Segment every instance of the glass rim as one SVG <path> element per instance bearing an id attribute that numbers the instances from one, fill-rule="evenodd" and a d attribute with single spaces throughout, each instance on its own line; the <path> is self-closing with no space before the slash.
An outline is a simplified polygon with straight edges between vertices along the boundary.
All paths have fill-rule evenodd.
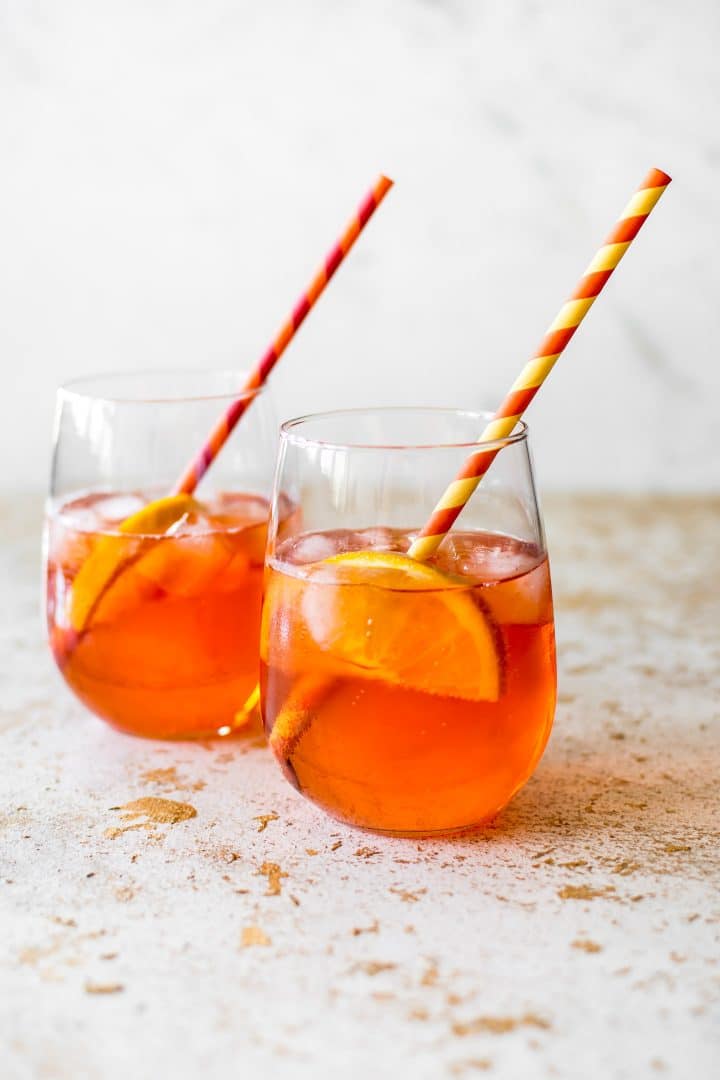
<path id="1" fill-rule="evenodd" d="M 490 410 L 476 410 L 437 406 L 382 406 L 374 407 L 346 408 L 309 413 L 287 420 L 280 425 L 280 439 L 297 446 L 337 450 L 376 450 L 409 451 L 455 449 L 476 449 L 479 445 L 492 449 L 501 449 L 509 445 L 528 441 L 529 427 L 525 421 L 518 420 L 511 434 L 501 438 L 479 442 L 480 425 L 489 421 L 495 416 Z M 366 440 L 342 441 L 318 438 L 300 434 L 293 430 L 312 421 L 367 415 L 411 414 L 413 413 L 442 415 L 476 419 L 478 423 L 478 439 L 463 439 L 435 442 L 370 442 Z"/>
<path id="2" fill-rule="evenodd" d="M 249 389 L 244 385 L 250 373 L 248 369 L 220 368 L 149 368 L 132 371 L 116 370 L 74 377 L 57 386 L 56 396 L 58 401 L 71 399 L 122 405 L 165 404 L 177 404 L 208 401 L 233 401 L 256 397 L 265 391 L 265 384 Z M 238 388 L 230 390 L 189 393 L 180 390 L 159 394 L 110 393 L 106 391 L 93 391 L 92 387 L 112 380 L 133 382 L 145 378 L 164 377 L 171 385 L 173 379 L 186 376 L 196 377 L 200 382 L 204 379 L 210 382 L 219 377 L 238 378 Z"/>

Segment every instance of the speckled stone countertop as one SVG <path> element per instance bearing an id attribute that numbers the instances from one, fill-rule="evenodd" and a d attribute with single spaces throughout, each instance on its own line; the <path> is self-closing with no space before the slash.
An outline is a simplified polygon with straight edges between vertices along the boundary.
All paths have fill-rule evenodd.
<path id="1" fill-rule="evenodd" d="M 29 499 L 2 502 L 2 800 L 0 808 L 0 1033 L 3 1077 L 83 1080 L 158 1077 L 422 1077 L 702 1078 L 720 1075 L 720 895 L 718 891 L 718 748 L 720 500 L 557 498 L 545 500 L 558 616 L 560 695 L 554 734 L 537 774 L 490 829 L 456 839 L 421 842 L 358 834 L 324 817 L 286 785 L 256 731 L 235 740 L 191 745 L 144 742 L 114 734 L 70 698 L 46 653 L 40 616 L 39 503 Z"/>

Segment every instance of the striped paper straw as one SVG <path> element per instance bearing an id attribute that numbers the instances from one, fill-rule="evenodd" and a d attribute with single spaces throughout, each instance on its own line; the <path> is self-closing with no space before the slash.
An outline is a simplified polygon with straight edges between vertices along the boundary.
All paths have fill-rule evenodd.
<path id="1" fill-rule="evenodd" d="M 667 173 L 652 168 L 630 200 L 604 244 L 595 255 L 570 298 L 566 302 L 549 328 L 536 353 L 524 367 L 508 394 L 478 440 L 482 443 L 505 439 L 510 434 L 562 353 L 671 180 Z M 411 557 L 421 561 L 428 559 L 437 549 L 489 468 L 502 447 L 495 447 L 474 452 L 448 487 L 408 552 Z"/>
<path id="2" fill-rule="evenodd" d="M 265 381 L 347 255 L 362 231 L 394 183 L 387 177 L 381 174 L 360 204 L 338 241 L 329 252 L 306 291 L 300 297 L 291 313 L 251 373 L 243 389 L 243 396 L 232 404 L 213 430 L 204 446 L 185 471 L 174 489 L 175 494 L 192 494 L 242 416 L 254 399 L 253 391 L 258 389 Z"/>

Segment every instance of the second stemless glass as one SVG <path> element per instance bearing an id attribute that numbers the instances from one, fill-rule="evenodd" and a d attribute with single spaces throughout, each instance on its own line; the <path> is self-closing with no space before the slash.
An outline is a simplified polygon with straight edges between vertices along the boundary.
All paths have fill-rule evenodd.
<path id="1" fill-rule="evenodd" d="M 472 450 L 490 414 L 437 409 L 382 409 L 338 412 L 306 417 L 283 424 L 270 529 L 261 646 L 261 703 L 270 745 L 289 779 L 308 798 L 350 824 L 397 834 L 448 832 L 486 821 L 498 812 L 531 775 L 547 743 L 554 713 L 556 684 L 553 612 L 549 568 L 525 425 L 495 445 L 501 450 L 457 526 L 426 565 L 404 555 L 447 483 Z M 299 509 L 288 529 L 282 510 L 288 495 Z"/>
<path id="2" fill-rule="evenodd" d="M 243 392 L 243 372 L 158 371 L 93 377 L 69 383 L 58 392 L 51 491 L 46 524 L 47 620 L 52 651 L 66 683 L 93 712 L 126 733 L 163 738 L 190 738 L 229 733 L 244 722 L 256 702 L 257 660 L 263 569 L 276 426 L 265 391 Z M 167 498 L 187 465 L 232 400 L 243 397 L 255 399 L 208 472 L 196 497 Z"/>

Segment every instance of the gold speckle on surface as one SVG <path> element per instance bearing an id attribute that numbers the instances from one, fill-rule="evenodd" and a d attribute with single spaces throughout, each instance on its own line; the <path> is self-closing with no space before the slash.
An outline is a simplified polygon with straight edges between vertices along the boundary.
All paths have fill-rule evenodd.
<path id="1" fill-rule="evenodd" d="M 140 774 L 140 781 L 147 783 L 152 783 L 176 787 L 180 786 L 180 779 L 179 779 L 176 766 L 172 766 L 163 768 L 147 769 Z"/>
<path id="2" fill-rule="evenodd" d="M 506 1017 L 480 1016 L 466 1023 L 456 1023 L 452 1025 L 452 1032 L 459 1036 L 465 1036 L 483 1033 L 498 1035 L 512 1032 L 521 1027 L 532 1027 L 543 1030 L 550 1030 L 552 1025 L 548 1020 L 533 1013 L 526 1013 L 520 1017 L 504 1016 Z"/>
<path id="3" fill-rule="evenodd" d="M 428 1020 L 430 1015 L 427 1009 L 423 1007 L 415 1007 L 409 1012 L 408 1017 L 409 1020 L 424 1022 Z"/>
<path id="4" fill-rule="evenodd" d="M 142 816 L 155 823 L 164 824 L 173 824 L 196 817 L 198 812 L 192 805 L 168 799 L 153 797 L 144 797 L 125 804 L 122 808 L 126 812 L 123 816 L 123 820 L 130 820 Z"/>
<path id="5" fill-rule="evenodd" d="M 149 822 L 138 823 L 124 827 L 110 827 L 105 830 L 103 835 L 109 839 L 115 839 L 130 831 L 139 830 L 151 830 L 154 826 Z"/>
<path id="6" fill-rule="evenodd" d="M 362 972 L 370 976 L 375 976 L 384 972 L 396 969 L 397 965 L 391 962 L 371 961 L 367 961 L 356 964 L 353 970 Z"/>
<path id="7" fill-rule="evenodd" d="M 281 879 L 289 877 L 287 873 L 282 871 L 279 864 L 271 862 L 264 862 L 258 870 L 257 875 L 266 876 L 268 881 L 266 896 L 275 896 L 280 895 L 282 890 Z"/>
<path id="8" fill-rule="evenodd" d="M 370 926 L 364 927 L 353 927 L 351 931 L 352 936 L 358 936 L 369 933 L 379 933 L 379 922 L 377 917 Z"/>
<path id="9" fill-rule="evenodd" d="M 430 962 L 420 981 L 422 986 L 431 987 L 436 985 L 439 975 L 439 970 L 435 962 Z"/>
<path id="10" fill-rule="evenodd" d="M 612 868 L 611 872 L 621 876 L 628 876 L 641 869 L 641 865 L 632 860 L 625 859 L 617 862 Z"/>
<path id="11" fill-rule="evenodd" d="M 558 896 L 564 900 L 568 899 L 577 900 L 592 900 L 597 898 L 616 899 L 614 886 L 593 887 L 586 885 L 567 885 L 558 890 Z"/>
<path id="12" fill-rule="evenodd" d="M 176 766 L 171 766 L 143 770 L 138 777 L 142 783 L 156 785 L 167 790 L 179 790 L 200 791 L 206 787 L 206 780 L 191 781 L 179 774 Z"/>
<path id="13" fill-rule="evenodd" d="M 248 926 L 243 928 L 241 935 L 241 939 L 240 944 L 243 948 L 255 946 L 270 946 L 271 940 L 259 926 Z"/>
<path id="14" fill-rule="evenodd" d="M 602 951 L 602 946 L 595 942 L 589 939 L 576 939 L 571 943 L 571 947 L 577 950 L 583 951 L 590 954 Z"/>
<path id="15" fill-rule="evenodd" d="M 274 810 L 269 813 L 255 816 L 253 820 L 259 822 L 257 830 L 259 833 L 265 831 L 269 823 L 278 820 L 279 816 Z"/>
<path id="16" fill-rule="evenodd" d="M 492 1067 L 492 1060 L 487 1058 L 469 1058 L 455 1063 L 451 1066 L 450 1071 L 453 1076 L 462 1076 L 471 1071 L 489 1071 Z"/>
<path id="17" fill-rule="evenodd" d="M 241 859 L 241 854 L 238 852 L 226 846 L 221 846 L 217 852 L 217 857 L 223 862 L 227 864 L 231 864 Z"/>
<path id="18" fill-rule="evenodd" d="M 61 938 L 57 937 L 45 945 L 25 947 L 19 951 L 18 960 L 20 964 L 34 965 L 59 951 L 62 947 L 62 943 Z"/>
<path id="19" fill-rule="evenodd" d="M 105 835 L 114 838 L 122 833 L 134 829 L 151 828 L 156 824 L 174 824 L 197 817 L 197 811 L 192 805 L 159 797 L 143 797 L 112 809 L 123 810 L 122 821 L 132 821 L 143 816 L 146 820 L 123 828 L 106 831 Z"/>
<path id="20" fill-rule="evenodd" d="M 98 983 L 88 980 L 85 984 L 84 989 L 86 993 L 94 995 L 109 995 L 121 992 L 125 989 L 124 985 L 118 982 L 102 983 Z"/>
<path id="21" fill-rule="evenodd" d="M 393 886 L 389 890 L 389 891 L 400 898 L 403 902 L 410 903 L 415 903 L 419 901 L 421 897 L 427 893 L 427 888 L 418 889 L 411 891 Z"/>

